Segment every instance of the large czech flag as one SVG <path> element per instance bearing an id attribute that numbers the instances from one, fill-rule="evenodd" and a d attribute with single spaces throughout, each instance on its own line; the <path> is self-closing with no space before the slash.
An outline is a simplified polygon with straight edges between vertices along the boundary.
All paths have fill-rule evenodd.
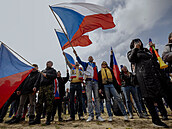
<path id="1" fill-rule="evenodd" d="M 88 46 L 88 45 L 92 44 L 91 39 L 90 41 L 89 36 L 85 35 L 81 36 L 78 38 L 73 40 L 69 43 L 68 39 L 67 38 L 63 32 L 58 32 L 60 31 L 55 30 L 57 36 L 59 40 L 62 50 L 67 49 L 65 48 L 71 47 L 71 43 L 73 47 L 79 46 L 84 47 Z"/>
<path id="2" fill-rule="evenodd" d="M 80 37 L 85 33 L 92 31 L 98 28 L 106 29 L 110 29 L 115 27 L 115 24 L 114 24 L 112 15 L 110 14 L 108 10 L 101 6 L 96 5 L 88 3 L 63 3 L 61 4 L 57 4 L 49 7 L 60 17 L 60 18 L 62 21 L 68 34 L 69 38 L 70 42 L 71 41 Z"/>
<path id="3" fill-rule="evenodd" d="M 8 99 L 14 92 L 23 81 L 30 73 L 33 69 L 33 67 L 29 66 L 22 62 L 7 49 L 4 45 L 5 44 L 1 44 L 0 49 L 0 109 Z"/>

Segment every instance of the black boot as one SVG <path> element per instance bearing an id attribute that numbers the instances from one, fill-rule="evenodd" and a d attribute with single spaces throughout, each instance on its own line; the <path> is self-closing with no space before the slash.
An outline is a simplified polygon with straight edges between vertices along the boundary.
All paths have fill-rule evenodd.
<path id="1" fill-rule="evenodd" d="M 47 113 L 47 116 L 46 125 L 50 125 L 51 113 Z"/>
<path id="2" fill-rule="evenodd" d="M 17 115 L 19 116 L 15 116 L 17 117 L 8 123 L 10 124 L 19 123 L 21 118 L 21 115 Z"/>
<path id="3" fill-rule="evenodd" d="M 40 124 L 41 123 L 40 119 L 40 115 L 37 115 L 35 120 L 34 121 L 29 123 L 31 125 Z"/>
<path id="4" fill-rule="evenodd" d="M 0 123 L 4 122 L 3 121 L 2 117 L 1 119 L 0 117 Z"/>
<path id="5" fill-rule="evenodd" d="M 34 115 L 30 115 L 29 118 L 29 125 L 31 125 L 35 122 L 34 121 L 35 116 Z"/>
<path id="6" fill-rule="evenodd" d="M 153 121 L 153 124 L 157 127 L 169 128 L 170 127 L 161 121 Z"/>
<path id="7" fill-rule="evenodd" d="M 63 121 L 63 118 L 61 117 L 59 117 L 58 121 L 61 122 Z"/>

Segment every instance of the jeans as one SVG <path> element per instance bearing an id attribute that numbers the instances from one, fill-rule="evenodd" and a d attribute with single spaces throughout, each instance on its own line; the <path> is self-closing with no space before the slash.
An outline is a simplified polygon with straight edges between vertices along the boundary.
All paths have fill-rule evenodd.
<path id="1" fill-rule="evenodd" d="M 88 108 L 89 116 L 94 117 L 93 107 L 92 102 L 92 91 L 93 91 L 95 102 L 95 107 L 96 117 L 98 118 L 100 115 L 100 104 L 99 100 L 98 87 L 98 82 L 94 81 L 86 81 L 86 88 L 87 100 Z"/>
<path id="2" fill-rule="evenodd" d="M 71 83 L 70 86 L 70 117 L 74 119 L 75 119 L 75 113 L 74 104 L 75 90 L 77 93 L 77 97 L 79 104 L 79 109 L 78 114 L 79 118 L 81 116 L 83 116 L 82 101 L 82 88 L 81 83 Z"/>
<path id="3" fill-rule="evenodd" d="M 144 101 L 143 101 L 141 93 L 140 88 L 139 86 L 136 86 L 136 92 L 138 96 L 138 99 L 141 105 L 141 110 L 145 113 L 147 113 L 146 108 L 144 104 Z"/>
<path id="4" fill-rule="evenodd" d="M 101 113 L 104 113 L 104 110 L 103 99 L 100 99 L 100 107 Z"/>
<path id="5" fill-rule="evenodd" d="M 109 85 L 104 85 L 104 89 L 106 97 L 106 105 L 107 111 L 109 116 L 112 116 L 111 107 L 111 101 L 110 92 L 114 98 L 117 102 L 120 109 L 124 116 L 127 115 L 123 102 L 116 90 L 113 85 L 114 84 L 107 84 Z"/>
<path id="6" fill-rule="evenodd" d="M 142 114 L 141 107 L 141 105 L 138 99 L 138 97 L 136 89 L 134 86 L 125 86 L 127 87 L 122 87 L 122 90 L 124 94 L 126 102 L 128 112 L 131 114 L 133 113 L 132 110 L 132 103 L 130 97 L 130 93 L 131 93 L 133 98 L 136 105 L 137 110 L 139 114 Z"/>

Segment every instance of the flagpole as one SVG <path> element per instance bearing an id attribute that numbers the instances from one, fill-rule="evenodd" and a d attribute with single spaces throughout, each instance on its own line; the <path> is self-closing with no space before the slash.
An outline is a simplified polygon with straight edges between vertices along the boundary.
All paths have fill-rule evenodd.
<path id="1" fill-rule="evenodd" d="M 29 64 L 32 66 L 32 64 L 23 57 L 20 55 L 15 51 L 11 48 L 1 41 L 0 41 L 2 44 L 12 51 L 24 60 Z"/>
<path id="2" fill-rule="evenodd" d="M 43 74 L 44 77 L 44 74 L 34 66 L 33 65 L 32 63 L 31 63 L 19 54 L 11 48 L 1 41 L 0 41 L 2 44 L 13 52 L 25 61 L 37 70 L 42 74 Z"/>
<path id="3" fill-rule="evenodd" d="M 50 5 L 49 6 L 49 7 L 51 10 L 56 19 L 62 30 L 69 42 L 73 50 L 74 50 L 73 46 L 70 41 L 68 36 L 67 35 L 64 30 L 57 17 L 52 9 Z"/>

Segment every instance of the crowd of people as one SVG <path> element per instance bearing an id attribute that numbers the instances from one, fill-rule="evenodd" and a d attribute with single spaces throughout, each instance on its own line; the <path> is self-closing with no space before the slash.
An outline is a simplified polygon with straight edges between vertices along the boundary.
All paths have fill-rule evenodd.
<path id="1" fill-rule="evenodd" d="M 130 46 L 131 50 L 127 53 L 127 57 L 131 65 L 131 73 L 125 65 L 121 65 L 121 74 L 120 72 L 121 85 L 119 85 L 114 75 L 112 59 L 113 57 L 111 50 L 111 62 L 109 67 L 107 62 L 103 61 L 101 65 L 101 69 L 99 72 L 92 56 L 88 56 L 88 62 L 82 61 L 75 50 L 73 51 L 76 57 L 77 61 L 74 66 L 67 60 L 65 53 L 63 53 L 67 64 L 70 69 L 70 76 L 68 69 L 66 77 L 61 77 L 61 72 L 56 70 L 52 67 L 54 62 L 50 61 L 46 62 L 46 67 L 42 72 L 38 72 L 38 65 L 33 63 L 34 69 L 16 90 L 0 110 L 0 122 L 3 122 L 9 107 L 11 108 L 10 110 L 9 117 L 14 116 L 9 120 L 4 122 L 10 124 L 18 123 L 24 120 L 28 110 L 29 121 L 29 125 L 41 124 L 41 118 L 46 118 L 46 125 L 50 125 L 51 122 L 55 120 L 56 111 L 58 107 L 58 121 L 63 121 L 62 114 L 70 113 L 70 118 L 64 121 L 72 121 L 76 120 L 75 114 L 78 115 L 79 120 L 83 120 L 85 119 L 84 115 L 89 115 L 86 121 L 89 122 L 94 120 L 94 115 L 96 116 L 96 120 L 102 122 L 106 120 L 101 115 L 104 111 L 104 101 L 105 99 L 107 112 L 109 117 L 108 120 L 109 122 L 113 121 L 113 115 L 124 115 L 124 121 L 129 121 L 129 119 L 134 119 L 133 111 L 135 111 L 141 119 L 149 119 L 148 111 L 155 126 L 168 127 L 164 122 L 161 121 L 168 120 L 168 115 L 165 106 L 169 106 L 172 111 L 172 83 L 171 79 L 172 75 L 172 32 L 169 36 L 169 41 L 164 50 L 161 58 L 168 64 L 168 68 L 164 69 L 160 69 L 160 65 L 154 52 L 144 47 L 142 41 L 139 39 L 132 39 Z M 65 89 L 65 84 L 69 81 L 70 83 L 70 89 Z M 163 119 L 161 120 L 157 112 L 157 108 L 160 112 Z M 155 44 L 149 43 L 150 47 L 155 46 Z M 66 112 L 67 108 L 69 112 Z"/>

